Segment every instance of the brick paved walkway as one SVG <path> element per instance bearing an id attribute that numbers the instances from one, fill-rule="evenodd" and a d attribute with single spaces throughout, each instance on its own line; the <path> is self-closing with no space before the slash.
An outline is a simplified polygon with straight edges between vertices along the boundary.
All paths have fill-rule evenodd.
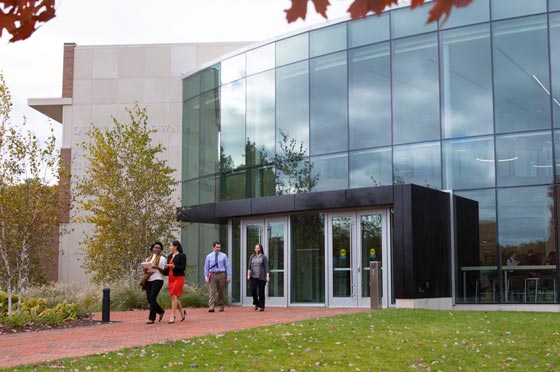
<path id="1" fill-rule="evenodd" d="M 268 307 L 265 312 L 253 312 L 252 307 L 228 306 L 225 312 L 208 313 L 205 308 L 188 309 L 187 320 L 167 325 L 168 317 L 166 313 L 162 322 L 146 326 L 148 311 L 111 312 L 111 323 L 100 324 L 93 326 L 65 329 L 49 330 L 0 336 L 0 368 L 12 367 L 21 364 L 28 364 L 68 357 L 81 356 L 118 350 L 122 348 L 138 346 L 223 332 L 251 328 L 269 324 L 282 323 L 331 316 L 353 312 L 369 311 L 369 309 L 341 308 L 299 307 L 282 308 Z M 94 314 L 94 320 L 101 320 L 101 314 Z"/>

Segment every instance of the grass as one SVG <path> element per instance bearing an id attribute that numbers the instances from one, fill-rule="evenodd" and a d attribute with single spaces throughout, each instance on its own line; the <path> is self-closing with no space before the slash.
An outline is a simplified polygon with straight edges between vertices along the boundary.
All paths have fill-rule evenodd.
<path id="1" fill-rule="evenodd" d="M 68 359 L 31 366 L 21 366 L 11 370 L 17 370 L 124 371 L 180 371 L 193 369 L 203 371 L 433 371 L 560 371 L 560 313 L 444 311 L 394 309 L 354 314 L 257 328 L 183 340 L 85 357 Z"/>

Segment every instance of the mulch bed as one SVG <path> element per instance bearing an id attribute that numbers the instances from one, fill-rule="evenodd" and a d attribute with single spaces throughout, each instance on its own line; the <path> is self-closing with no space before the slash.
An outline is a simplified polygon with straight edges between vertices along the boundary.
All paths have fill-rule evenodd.
<path id="1" fill-rule="evenodd" d="M 100 320 L 94 320 L 90 318 L 85 318 L 66 322 L 55 325 L 49 325 L 30 323 L 23 327 L 19 328 L 11 328 L 5 327 L 0 324 L 0 335 L 9 334 L 24 333 L 41 331 L 46 330 L 58 329 L 62 329 L 91 326 L 103 324 Z"/>

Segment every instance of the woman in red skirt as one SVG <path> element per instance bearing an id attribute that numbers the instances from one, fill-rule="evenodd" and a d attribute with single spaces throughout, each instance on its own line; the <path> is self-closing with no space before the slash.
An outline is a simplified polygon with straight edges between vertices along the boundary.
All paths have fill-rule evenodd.
<path id="1" fill-rule="evenodd" d="M 168 284 L 168 288 L 172 303 L 171 316 L 168 322 L 170 324 L 175 322 L 176 317 L 175 314 L 178 309 L 182 321 L 184 321 L 187 313 L 182 307 L 179 299 L 182 295 L 183 291 L 186 265 L 186 257 L 183 251 L 183 249 L 179 241 L 175 240 L 170 243 L 169 247 L 171 253 L 167 259 L 167 263 L 165 267 L 166 272 L 169 277 Z"/>

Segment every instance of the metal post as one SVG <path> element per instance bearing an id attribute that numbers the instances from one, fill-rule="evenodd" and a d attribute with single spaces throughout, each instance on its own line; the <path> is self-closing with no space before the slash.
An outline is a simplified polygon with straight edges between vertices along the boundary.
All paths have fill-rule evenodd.
<path id="1" fill-rule="evenodd" d="M 370 299 L 371 309 L 379 309 L 381 306 L 381 294 L 379 289 L 379 285 L 381 278 L 381 263 L 378 261 L 370 261 Z"/>
<path id="2" fill-rule="evenodd" d="M 102 305 L 102 322 L 110 322 L 110 288 L 104 288 L 103 290 Z"/>

